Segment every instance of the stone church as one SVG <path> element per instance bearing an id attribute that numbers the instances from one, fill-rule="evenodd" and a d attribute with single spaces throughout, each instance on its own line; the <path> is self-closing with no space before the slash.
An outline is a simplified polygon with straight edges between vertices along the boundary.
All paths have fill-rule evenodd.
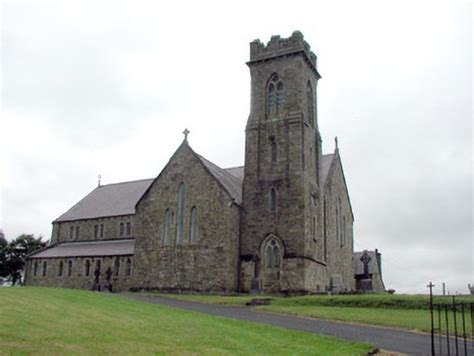
<path id="1" fill-rule="evenodd" d="M 57 286 L 101 290 L 147 290 L 233 293 L 238 292 L 291 293 L 343 292 L 356 290 L 383 291 L 380 252 L 353 253 L 353 226 L 354 218 L 337 143 L 333 153 L 323 154 L 317 114 L 317 86 L 320 75 L 317 69 L 317 59 L 300 32 L 295 32 L 288 38 L 273 37 L 266 45 L 257 40 L 250 43 L 251 102 L 250 113 L 246 127 L 245 166 L 222 169 L 195 152 L 188 142 L 186 129 L 184 139 L 157 178 L 99 186 L 53 222 L 51 245 L 28 257 L 25 280 L 28 285 Z"/>

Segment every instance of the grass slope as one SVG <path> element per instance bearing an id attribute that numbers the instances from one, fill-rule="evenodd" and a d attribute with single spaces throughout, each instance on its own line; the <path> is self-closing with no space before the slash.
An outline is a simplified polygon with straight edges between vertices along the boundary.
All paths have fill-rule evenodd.
<path id="1" fill-rule="evenodd" d="M 430 326 L 429 297 L 420 295 L 411 296 L 407 295 L 393 295 L 372 294 L 368 295 L 311 296 L 289 297 L 273 297 L 270 305 L 254 307 L 257 309 L 277 313 L 289 314 L 331 320 L 351 322 L 429 332 Z M 230 305 L 243 305 L 256 297 L 249 296 L 188 295 L 170 295 L 162 294 L 161 296 L 208 303 L 214 303 Z M 455 299 L 459 302 L 474 302 L 474 296 L 463 296 Z M 448 297 L 435 297 L 435 303 L 453 301 Z M 471 324 L 468 319 L 466 326 L 468 335 L 473 335 Z M 462 325 L 459 312 L 457 318 L 458 327 Z M 452 316 L 450 312 L 450 327 L 452 330 Z M 445 327 L 444 314 L 442 320 L 443 330 Z"/>
<path id="2" fill-rule="evenodd" d="M 369 345 L 345 342 L 331 338 L 258 324 L 216 317 L 123 299 L 117 296 L 76 290 L 46 288 L 22 287 L 22 288 L 0 288 L 0 354 L 177 354 L 181 355 L 196 354 L 250 354 L 353 355 L 363 355 L 371 349 Z"/>

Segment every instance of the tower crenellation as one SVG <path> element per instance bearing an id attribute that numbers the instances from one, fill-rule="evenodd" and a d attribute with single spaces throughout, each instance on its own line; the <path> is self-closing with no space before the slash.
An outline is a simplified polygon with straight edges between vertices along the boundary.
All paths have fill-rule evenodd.
<path id="1" fill-rule="evenodd" d="M 311 68 L 319 78 L 319 74 L 317 71 L 317 56 L 312 52 L 309 44 L 304 39 L 303 34 L 299 31 L 294 31 L 289 38 L 282 38 L 278 35 L 272 36 L 270 40 L 266 45 L 257 39 L 250 43 L 250 59 L 249 63 L 264 61 L 284 56 L 289 56 L 298 54 L 302 54 Z"/>

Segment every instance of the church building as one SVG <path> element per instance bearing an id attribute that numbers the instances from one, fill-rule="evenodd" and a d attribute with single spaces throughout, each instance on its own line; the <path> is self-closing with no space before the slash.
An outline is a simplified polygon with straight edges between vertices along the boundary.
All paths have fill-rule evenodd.
<path id="1" fill-rule="evenodd" d="M 317 59 L 300 32 L 296 31 L 288 38 L 273 37 L 266 45 L 257 40 L 250 43 L 251 103 L 245 134 L 245 166 L 222 169 L 195 152 L 188 142 L 188 130 L 184 132 L 184 140 L 156 178 L 99 186 L 53 222 L 51 242 L 47 248 L 28 257 L 25 280 L 27 285 L 54 286 L 100 290 L 146 290 L 232 293 L 239 292 L 288 293 L 348 292 L 358 290 L 383 292 L 384 288 L 381 276 L 381 258 L 379 252 L 354 253 L 353 230 L 354 217 L 337 143 L 333 153 L 323 154 L 317 114 L 317 86 L 320 75 L 317 69 Z"/>

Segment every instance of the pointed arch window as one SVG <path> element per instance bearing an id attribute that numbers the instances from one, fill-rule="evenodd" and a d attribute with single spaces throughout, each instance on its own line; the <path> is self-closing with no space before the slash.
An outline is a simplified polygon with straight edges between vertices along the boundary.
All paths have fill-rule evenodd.
<path id="1" fill-rule="evenodd" d="M 283 111 L 285 100 L 285 95 L 283 83 L 279 78 L 278 74 L 274 73 L 270 78 L 267 85 L 266 92 L 266 105 L 267 117 L 279 114 Z"/>
<path id="2" fill-rule="evenodd" d="M 167 245 L 169 242 L 169 230 L 171 222 L 171 214 L 169 209 L 166 209 L 164 219 L 163 228 L 162 243 L 163 245 Z"/>
<path id="3" fill-rule="evenodd" d="M 72 271 L 73 263 L 72 261 L 68 261 L 68 276 L 71 276 L 72 275 Z"/>
<path id="4" fill-rule="evenodd" d="M 311 84 L 309 80 L 307 83 L 307 100 L 308 112 L 308 116 L 309 124 L 313 127 L 315 127 L 315 123 L 314 118 L 315 118 L 314 111 L 314 98 L 313 89 Z"/>
<path id="5" fill-rule="evenodd" d="M 42 276 L 45 277 L 47 272 L 47 262 L 45 261 L 43 261 Z"/>
<path id="6" fill-rule="evenodd" d="M 270 210 L 273 212 L 275 212 L 277 207 L 277 193 L 275 188 L 271 188 L 270 193 Z"/>
<path id="7" fill-rule="evenodd" d="M 126 263 L 126 276 L 131 276 L 132 270 L 132 266 L 131 259 L 129 258 L 127 258 Z"/>
<path id="8" fill-rule="evenodd" d="M 114 264 L 114 275 L 117 276 L 119 275 L 120 269 L 120 258 L 118 257 L 116 257 Z"/>
<path id="9" fill-rule="evenodd" d="M 344 246 L 343 236 L 344 234 L 343 224 L 344 226 L 342 212 L 341 200 L 339 197 L 338 202 L 338 228 L 339 236 L 338 236 L 340 248 Z"/>
<path id="10" fill-rule="evenodd" d="M 342 225 L 342 246 L 345 246 L 346 242 L 346 218 L 347 217 L 343 216 Z"/>
<path id="11" fill-rule="evenodd" d="M 86 260 L 85 267 L 85 276 L 89 276 L 90 275 L 90 271 L 91 267 L 90 260 Z"/>
<path id="12" fill-rule="evenodd" d="M 283 83 L 282 82 L 278 82 L 276 92 L 276 112 L 279 113 L 281 112 L 284 106 L 284 102 L 285 100 Z"/>
<path id="13" fill-rule="evenodd" d="M 33 275 L 36 276 L 37 276 L 38 268 L 38 263 L 39 262 L 35 261 L 33 271 Z"/>
<path id="14" fill-rule="evenodd" d="M 176 245 L 181 244 L 183 235 L 184 212 L 185 198 L 185 187 L 184 183 L 179 184 L 178 193 L 178 203 L 176 227 Z"/>
<path id="15" fill-rule="evenodd" d="M 62 276 L 63 274 L 63 265 L 64 265 L 63 261 L 60 261 L 59 265 L 58 276 Z"/>
<path id="16" fill-rule="evenodd" d="M 275 106 L 275 90 L 276 92 L 274 83 L 270 83 L 267 90 L 267 115 L 269 115 L 273 113 Z"/>
<path id="17" fill-rule="evenodd" d="M 198 231 L 197 212 L 195 205 L 191 210 L 190 217 L 190 226 L 189 237 L 190 243 L 194 243 L 197 241 L 198 237 Z"/>
<path id="18" fill-rule="evenodd" d="M 271 239 L 267 244 L 265 251 L 266 267 L 269 268 L 279 268 L 280 266 L 281 261 L 280 249 L 275 239 Z"/>

